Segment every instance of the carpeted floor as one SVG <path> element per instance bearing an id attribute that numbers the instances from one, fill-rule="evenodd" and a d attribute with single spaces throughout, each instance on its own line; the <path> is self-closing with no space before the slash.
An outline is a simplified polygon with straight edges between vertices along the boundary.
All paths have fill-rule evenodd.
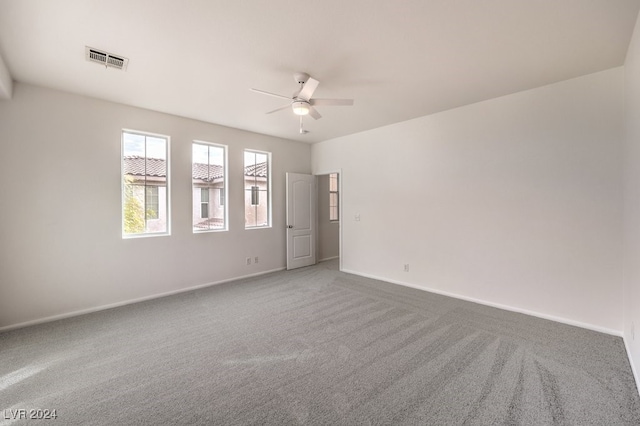
<path id="1" fill-rule="evenodd" d="M 10 417 L 21 409 L 56 409 L 57 420 L 34 420 L 33 424 L 142 424 L 403 425 L 536 425 L 559 424 L 584 425 L 640 425 L 640 401 L 621 338 L 338 272 L 336 262 L 325 262 L 316 266 L 229 283 L 174 296 L 0 334 L 0 425 L 21 424 Z"/>

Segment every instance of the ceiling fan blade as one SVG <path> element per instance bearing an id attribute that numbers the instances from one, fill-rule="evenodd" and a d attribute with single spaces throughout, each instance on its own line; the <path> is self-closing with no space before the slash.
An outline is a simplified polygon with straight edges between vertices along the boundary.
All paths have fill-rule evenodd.
<path id="1" fill-rule="evenodd" d="M 282 95 L 276 94 L 269 92 L 264 91 L 252 88 L 250 90 L 254 92 L 263 94 L 279 98 L 290 100 L 292 100 L 292 98 Z"/>
<path id="2" fill-rule="evenodd" d="M 353 99 L 313 99 L 309 101 L 311 105 L 330 106 L 351 106 L 355 103 Z"/>
<path id="3" fill-rule="evenodd" d="M 270 114 L 276 112 L 289 108 L 291 108 L 291 106 L 292 105 L 288 104 L 284 106 L 268 112 L 265 114 Z"/>
<path id="4" fill-rule="evenodd" d="M 316 80 L 310 77 L 304 85 L 302 89 L 297 96 L 297 97 L 308 101 L 311 97 L 319 84 L 319 81 Z"/>
<path id="5" fill-rule="evenodd" d="M 322 118 L 322 117 L 318 112 L 316 109 L 311 106 L 309 109 L 309 115 L 315 119 L 316 120 Z"/>

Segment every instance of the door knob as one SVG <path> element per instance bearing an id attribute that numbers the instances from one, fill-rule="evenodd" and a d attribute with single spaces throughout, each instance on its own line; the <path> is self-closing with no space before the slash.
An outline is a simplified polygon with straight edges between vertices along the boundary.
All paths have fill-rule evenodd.
<path id="1" fill-rule="evenodd" d="M 295 227 L 291 225 L 289 225 L 288 224 L 287 228 L 291 229 Z"/>

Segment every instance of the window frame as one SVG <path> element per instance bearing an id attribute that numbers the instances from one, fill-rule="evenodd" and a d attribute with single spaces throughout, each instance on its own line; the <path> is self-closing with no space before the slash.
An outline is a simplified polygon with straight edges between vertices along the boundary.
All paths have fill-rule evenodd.
<path id="1" fill-rule="evenodd" d="M 340 222 L 340 195 L 339 197 L 340 189 L 340 177 L 339 173 L 335 172 L 329 174 L 329 221 L 332 223 Z M 331 178 L 335 175 L 336 184 L 335 187 L 336 187 L 335 191 L 331 191 Z M 334 207 L 331 203 L 333 194 L 335 194 L 335 199 L 336 203 Z M 332 213 L 332 208 L 335 207 L 336 211 L 336 218 L 332 218 L 333 214 Z"/>
<path id="2" fill-rule="evenodd" d="M 120 133 L 121 137 L 120 146 L 121 150 L 120 157 L 121 166 L 120 177 L 120 183 L 121 187 L 120 191 L 121 199 L 120 211 L 121 215 L 121 231 L 122 239 L 130 239 L 171 236 L 171 186 L 170 179 L 171 175 L 170 168 L 171 136 L 162 134 L 123 128 Z M 166 230 L 159 232 L 125 233 L 125 205 L 126 201 L 125 190 L 125 169 L 124 165 L 125 153 L 125 134 L 129 134 L 141 136 L 145 137 L 145 152 L 146 150 L 146 137 L 164 139 L 166 143 L 165 148 L 165 163 L 166 171 L 165 175 L 166 195 Z M 145 224 L 146 227 L 147 215 L 146 191 L 147 186 L 145 183 L 144 196 L 145 200 L 143 208 Z"/>
<path id="3" fill-rule="evenodd" d="M 272 152 L 264 151 L 248 148 L 243 149 L 242 185 L 243 195 L 243 205 L 245 214 L 244 225 L 244 230 L 252 230 L 272 228 L 273 224 L 272 219 Z M 246 170 L 245 158 L 247 153 L 265 155 L 267 159 L 266 158 L 267 167 L 266 180 L 267 204 L 267 224 L 265 225 L 248 226 L 246 219 L 246 207 L 247 209 L 246 199 L 247 191 L 254 192 L 250 189 L 247 189 L 246 185 L 246 181 L 245 168 Z"/>
<path id="4" fill-rule="evenodd" d="M 228 160 L 228 146 L 224 144 L 194 139 L 191 144 L 191 166 L 193 171 L 193 147 L 195 144 L 200 145 L 204 145 L 210 147 L 221 148 L 223 152 L 223 186 L 219 192 L 218 199 L 220 202 L 220 197 L 224 197 L 224 202 L 219 204 L 224 210 L 224 224 L 222 228 L 195 229 L 193 221 L 193 211 L 192 212 L 192 222 L 191 224 L 192 234 L 203 234 L 215 232 L 225 232 L 229 230 L 228 189 L 229 185 Z M 193 196 L 194 196 L 193 174 L 191 174 L 191 178 L 192 210 L 193 210 L 194 202 Z M 210 192 L 208 198 L 208 214 L 210 211 L 212 198 Z M 199 215 L 200 217 L 202 212 L 201 210 L 202 202 L 199 203 L 200 209 Z M 204 188 L 200 187 L 200 191 Z"/>

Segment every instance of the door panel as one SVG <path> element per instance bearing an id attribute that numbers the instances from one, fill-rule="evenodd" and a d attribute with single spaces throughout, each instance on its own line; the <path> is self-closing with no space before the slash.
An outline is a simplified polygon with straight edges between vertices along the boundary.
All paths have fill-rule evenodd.
<path id="1" fill-rule="evenodd" d="M 298 259 L 306 257 L 311 256 L 311 249 L 310 251 L 311 243 L 311 237 L 307 235 L 303 235 L 299 236 L 293 236 L 293 242 L 294 246 L 293 255 L 294 259 Z"/>
<path id="2" fill-rule="evenodd" d="M 287 187 L 286 195 L 287 211 L 287 270 L 316 264 L 316 229 L 316 193 L 315 176 L 293 173 L 286 173 Z"/>
<path id="3" fill-rule="evenodd" d="M 311 200 L 310 186 L 307 181 L 297 180 L 293 184 L 293 201 L 294 205 L 293 212 L 294 217 L 293 222 L 296 230 L 307 230 L 311 229 L 311 209 L 312 211 Z"/>

